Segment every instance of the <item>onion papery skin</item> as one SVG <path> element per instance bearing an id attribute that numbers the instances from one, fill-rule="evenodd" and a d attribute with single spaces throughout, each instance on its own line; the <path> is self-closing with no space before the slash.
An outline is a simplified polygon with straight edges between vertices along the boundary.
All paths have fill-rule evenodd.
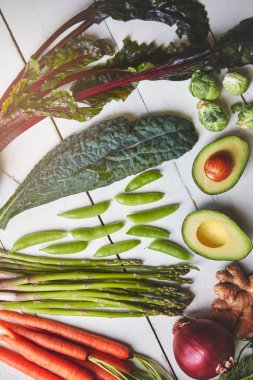
<path id="1" fill-rule="evenodd" d="M 222 373 L 222 367 L 225 373 L 224 363 L 235 356 L 235 345 L 232 335 L 225 327 L 214 321 L 206 319 L 182 318 L 175 325 L 173 329 L 174 336 L 173 343 L 173 349 L 176 361 L 181 369 L 191 378 L 199 380 L 205 380 L 212 379 L 220 373 Z M 220 372 L 216 373 L 218 369 Z"/>

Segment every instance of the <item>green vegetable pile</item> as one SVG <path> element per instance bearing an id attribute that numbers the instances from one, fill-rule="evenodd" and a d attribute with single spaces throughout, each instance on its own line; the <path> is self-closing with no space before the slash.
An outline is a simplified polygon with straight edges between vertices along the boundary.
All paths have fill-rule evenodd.
<path id="1" fill-rule="evenodd" d="M 183 264 L 172 266 L 144 266 L 140 260 L 108 260 L 62 259 L 48 257 L 27 255 L 1 250 L 0 254 L 1 274 L 2 278 L 0 282 L 0 310 L 7 310 L 13 309 L 33 313 L 106 317 L 141 317 L 151 315 L 166 315 L 170 316 L 181 315 L 192 300 L 192 296 L 187 289 L 179 284 L 191 284 L 191 279 L 183 277 L 197 267 Z"/>
<path id="2" fill-rule="evenodd" d="M 205 40 L 209 29 L 207 16 L 204 6 L 195 0 L 166 2 L 162 0 L 151 1 L 137 0 L 130 0 L 118 2 L 117 0 L 100 0 L 69 20 L 50 37 L 34 54 L 26 66 L 6 91 L 0 102 L 1 111 L 0 128 L 1 139 L 0 144 L 0 150 L 21 133 L 47 116 L 53 116 L 81 121 L 89 120 L 101 111 L 105 104 L 112 100 L 124 100 L 136 88 L 133 84 L 143 80 L 167 79 L 174 80 L 182 80 L 190 78 L 197 70 L 206 72 L 246 65 L 252 63 L 252 44 L 253 18 L 245 19 L 237 26 L 228 32 L 211 48 Z M 186 34 L 192 44 L 183 43 L 177 47 L 172 43 L 166 47 L 137 42 L 126 39 L 123 48 L 118 52 L 104 40 L 92 41 L 83 34 L 94 23 L 100 23 L 110 15 L 115 19 L 125 21 L 136 19 L 157 21 L 176 26 L 179 38 Z M 78 27 L 65 36 L 52 48 L 45 52 L 63 32 L 80 22 Z M 105 55 L 114 56 L 103 63 L 97 61 Z M 62 85 L 72 85 L 68 90 L 62 90 Z M 90 68 L 88 64 L 97 62 Z"/>

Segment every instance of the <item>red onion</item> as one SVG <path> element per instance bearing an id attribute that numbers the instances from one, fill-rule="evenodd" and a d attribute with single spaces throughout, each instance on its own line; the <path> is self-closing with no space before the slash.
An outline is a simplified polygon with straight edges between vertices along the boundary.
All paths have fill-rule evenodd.
<path id="1" fill-rule="evenodd" d="M 206 319 L 182 318 L 175 324 L 173 330 L 174 336 L 173 347 L 175 358 L 180 368 L 189 376 L 195 379 L 202 380 L 211 379 L 219 374 L 228 372 L 234 363 L 233 359 L 235 352 L 235 347 L 233 338 L 230 332 L 225 327 L 214 321 Z"/>

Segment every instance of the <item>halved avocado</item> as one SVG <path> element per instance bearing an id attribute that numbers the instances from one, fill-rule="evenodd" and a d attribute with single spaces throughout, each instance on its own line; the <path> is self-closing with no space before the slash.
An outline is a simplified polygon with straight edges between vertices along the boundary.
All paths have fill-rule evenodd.
<path id="1" fill-rule="evenodd" d="M 250 239 L 242 229 L 231 219 L 226 215 L 219 212 L 208 210 L 202 210 L 193 212 L 186 217 L 183 223 L 182 230 L 182 235 L 184 240 L 188 247 L 198 254 L 206 258 L 213 260 L 240 260 L 246 257 L 252 249 L 252 243 Z"/>
<path id="2" fill-rule="evenodd" d="M 239 180 L 246 166 L 249 155 L 249 146 L 247 142 L 236 136 L 227 136 L 209 144 L 202 149 L 197 156 L 193 164 L 192 173 L 193 178 L 197 186 L 204 192 L 208 194 L 219 194 L 227 191 L 234 187 Z M 211 157 L 218 156 L 222 154 L 227 162 L 228 156 L 231 163 L 231 170 L 224 170 L 227 174 L 223 180 L 216 181 L 212 179 L 206 173 L 206 165 Z"/>

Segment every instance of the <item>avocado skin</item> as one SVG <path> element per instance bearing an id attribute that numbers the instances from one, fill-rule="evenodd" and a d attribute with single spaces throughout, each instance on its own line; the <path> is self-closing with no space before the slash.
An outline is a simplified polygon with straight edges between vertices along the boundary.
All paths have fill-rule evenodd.
<path id="1" fill-rule="evenodd" d="M 198 154 L 195 159 L 193 163 L 192 170 L 192 176 L 195 183 L 201 191 L 207 194 L 212 195 L 217 195 L 228 191 L 232 188 L 237 184 L 245 169 L 249 157 L 250 151 L 249 144 L 244 140 L 236 136 L 227 136 L 217 140 L 205 146 Z M 208 157 L 217 152 L 216 148 L 219 143 L 220 148 L 219 151 L 226 150 L 229 152 L 234 153 L 228 149 L 229 144 L 225 145 L 231 141 L 240 144 L 243 148 L 243 156 L 238 157 L 235 155 L 234 157 L 237 162 L 238 160 L 238 169 L 235 174 L 232 170 L 230 175 L 223 182 L 224 186 L 220 186 L 220 182 L 217 183 L 217 189 L 215 189 L 215 183 L 216 182 L 212 181 L 212 189 L 203 187 L 201 181 L 198 177 L 197 172 L 198 167 L 202 166 L 200 161 L 202 156 L 205 152 L 209 150 L 209 154 Z M 206 176 L 203 164 L 203 176 Z"/>

